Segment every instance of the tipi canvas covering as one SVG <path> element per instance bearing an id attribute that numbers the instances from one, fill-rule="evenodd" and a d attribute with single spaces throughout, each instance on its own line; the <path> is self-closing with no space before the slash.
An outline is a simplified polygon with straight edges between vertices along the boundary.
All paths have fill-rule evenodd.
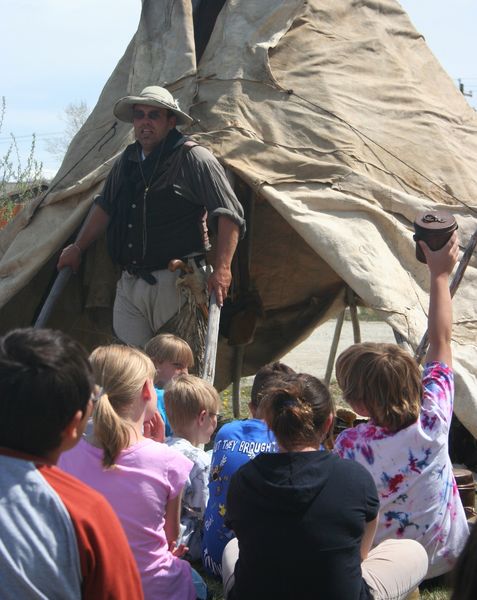
<path id="1" fill-rule="evenodd" d="M 425 330 L 428 299 L 427 268 L 415 260 L 412 224 L 417 213 L 430 208 L 452 211 L 458 221 L 461 246 L 465 246 L 477 226 L 477 117 L 439 64 L 396 0 L 227 0 L 218 15 L 199 61 L 195 45 L 200 33 L 200 11 L 212 7 L 213 2 L 196 3 L 196 35 L 191 0 L 144 0 L 137 32 L 106 85 L 92 114 L 71 145 L 55 181 L 80 162 L 51 194 L 27 207 L 0 235 L 0 330 L 32 323 L 54 277 L 59 250 L 74 236 L 114 161 L 131 138 L 131 127 L 120 122 L 113 128 L 112 106 L 118 98 L 152 84 L 166 85 L 197 122 L 186 132 L 211 150 L 234 175 L 239 195 L 249 203 L 249 287 L 257 291 L 263 308 L 245 351 L 243 374 L 251 374 L 267 362 L 279 358 L 325 320 L 337 314 L 343 306 L 346 285 L 353 290 L 363 304 L 373 308 L 415 348 Z M 91 347 L 111 338 L 111 304 L 117 275 L 106 254 L 104 239 L 88 250 L 80 273 L 71 279 L 51 318 L 51 325 L 68 331 Z M 455 298 L 454 350 L 457 388 L 456 414 L 472 433 L 477 437 L 476 261 L 473 257 Z M 235 349 L 224 336 L 219 345 L 216 383 L 220 388 L 230 382 Z M 86 153 L 103 136 L 102 142 Z"/>

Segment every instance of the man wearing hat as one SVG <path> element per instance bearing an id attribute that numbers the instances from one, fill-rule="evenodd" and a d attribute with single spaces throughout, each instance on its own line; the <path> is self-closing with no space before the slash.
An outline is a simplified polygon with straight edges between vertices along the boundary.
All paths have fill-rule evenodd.
<path id="1" fill-rule="evenodd" d="M 75 242 L 64 249 L 58 263 L 58 270 L 68 266 L 77 272 L 85 249 L 107 229 L 108 250 L 113 261 L 123 267 L 122 276 L 118 282 L 113 312 L 113 325 L 116 335 L 125 343 L 142 346 L 178 311 L 182 302 L 175 286 L 178 273 L 169 271 L 167 266 L 172 259 L 191 259 L 201 265 L 208 246 L 208 227 L 216 233 L 214 270 L 208 281 L 209 291 L 215 290 L 218 305 L 222 305 L 231 282 L 230 266 L 239 238 L 245 231 L 243 211 L 220 164 L 209 151 L 184 137 L 175 127 L 192 123 L 192 118 L 182 111 L 169 91 L 159 86 L 148 86 L 139 95 L 122 97 L 113 108 L 117 119 L 133 124 L 136 142 L 128 146 L 113 166 L 101 194 L 96 197 L 94 206 Z"/>

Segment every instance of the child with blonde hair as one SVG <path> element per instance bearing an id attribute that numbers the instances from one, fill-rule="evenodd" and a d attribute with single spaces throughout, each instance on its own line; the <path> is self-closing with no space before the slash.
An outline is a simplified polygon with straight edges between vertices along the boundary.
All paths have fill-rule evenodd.
<path id="1" fill-rule="evenodd" d="M 212 434 L 217 426 L 217 419 L 220 403 L 219 395 L 213 386 L 198 377 L 183 374 L 176 377 L 165 387 L 165 406 L 174 435 L 166 440 L 167 445 L 182 453 L 194 463 L 185 486 L 182 499 L 181 522 L 182 533 L 181 542 L 189 547 L 188 558 L 195 561 L 201 559 L 202 530 L 204 514 L 208 499 L 208 485 L 211 459 L 211 455 L 203 450 L 198 446 L 209 442 Z"/>
<path id="2" fill-rule="evenodd" d="M 168 437 L 172 435 L 172 431 L 165 408 L 164 397 L 164 388 L 171 379 L 180 374 L 187 373 L 194 365 L 194 359 L 192 351 L 189 345 L 185 340 L 173 334 L 167 333 L 154 336 L 145 346 L 145 352 L 151 359 L 156 369 L 154 381 L 157 397 L 157 407 L 165 425 L 165 435 Z"/>
<path id="3" fill-rule="evenodd" d="M 344 431 L 337 437 L 334 450 L 339 456 L 357 461 L 370 471 L 377 486 L 381 507 L 375 543 L 391 538 L 407 538 L 416 540 L 422 544 L 428 553 L 429 563 L 427 578 L 435 577 L 451 570 L 467 539 L 468 527 L 463 507 L 459 497 L 448 452 L 448 435 L 453 410 L 454 388 L 451 345 L 452 311 L 448 280 L 458 256 L 457 238 L 455 233 L 442 250 L 430 251 L 424 242 L 419 242 L 426 257 L 430 275 L 430 300 L 428 316 L 429 347 L 422 377 L 415 360 L 405 351 L 393 344 L 354 344 L 339 356 L 336 367 L 337 380 L 343 392 L 343 398 L 361 415 L 370 417 L 369 422 Z"/>
<path id="4" fill-rule="evenodd" d="M 156 412 L 156 396 L 153 383 L 155 368 L 151 360 L 138 349 L 120 345 L 98 347 L 90 357 L 96 382 L 103 387 L 104 392 L 95 405 L 93 416 L 93 431 L 72 450 L 63 455 L 60 466 L 103 494 L 110 503 L 121 521 L 141 574 L 145 599 L 167 598 L 171 600 L 193 600 L 206 597 L 205 585 L 198 574 L 193 571 L 188 563 L 180 559 L 187 550 L 178 543 L 181 493 L 193 464 L 180 453 L 143 435 L 144 424 L 154 418 Z"/>

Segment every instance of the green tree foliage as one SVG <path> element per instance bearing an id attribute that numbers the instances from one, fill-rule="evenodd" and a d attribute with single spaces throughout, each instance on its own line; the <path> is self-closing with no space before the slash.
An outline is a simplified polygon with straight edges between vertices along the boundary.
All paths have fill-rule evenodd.
<path id="1" fill-rule="evenodd" d="M 33 134 L 29 152 L 26 162 L 22 162 L 17 142 L 14 134 L 10 133 L 11 140 L 7 150 L 4 155 L 0 157 L 0 212 L 3 220 L 9 220 L 15 211 L 15 205 L 23 203 L 38 195 L 45 184 L 42 174 L 42 163 L 36 160 L 35 156 L 36 142 L 35 134 Z M 0 134 L 2 130 L 6 109 L 6 99 L 2 96 L 0 110 Z"/>

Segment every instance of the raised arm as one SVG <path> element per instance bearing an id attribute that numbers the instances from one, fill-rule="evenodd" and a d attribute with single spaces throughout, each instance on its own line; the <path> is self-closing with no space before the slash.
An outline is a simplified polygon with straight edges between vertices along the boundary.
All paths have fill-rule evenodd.
<path id="1" fill-rule="evenodd" d="M 419 242 L 427 261 L 430 274 L 430 295 L 428 317 L 428 326 L 429 346 L 425 362 L 440 361 L 452 367 L 451 337 L 452 331 L 452 302 L 449 289 L 449 277 L 457 261 L 459 250 L 457 234 L 455 232 L 442 249 L 435 251 L 431 251 L 425 242 Z"/>
<path id="2" fill-rule="evenodd" d="M 212 290 L 215 290 L 218 306 L 222 306 L 227 294 L 232 279 L 231 270 L 231 264 L 234 253 L 236 249 L 239 237 L 239 226 L 227 216 L 221 215 L 218 219 L 218 227 L 217 242 L 214 267 L 214 271 L 208 280 L 208 284 L 209 294 Z"/>
<path id="3" fill-rule="evenodd" d="M 106 229 L 109 223 L 110 217 L 99 205 L 94 205 L 89 214 L 84 225 L 80 231 L 75 242 L 64 248 L 61 254 L 56 268 L 60 270 L 66 267 L 71 267 L 73 272 L 77 272 L 81 262 L 82 254 Z"/>

